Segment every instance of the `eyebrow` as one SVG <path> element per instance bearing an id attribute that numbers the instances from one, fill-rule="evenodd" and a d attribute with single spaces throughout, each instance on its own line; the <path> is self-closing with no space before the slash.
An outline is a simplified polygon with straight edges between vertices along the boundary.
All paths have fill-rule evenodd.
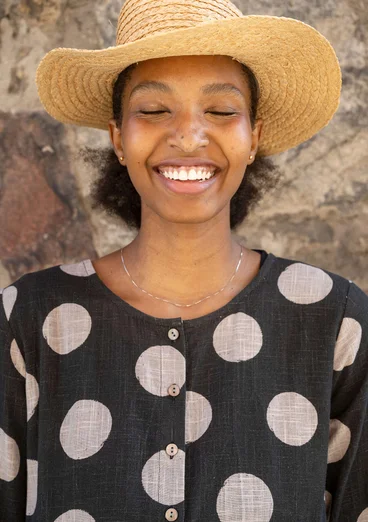
<path id="1" fill-rule="evenodd" d="M 244 101 L 244 96 L 242 92 L 236 87 L 230 83 L 212 83 L 204 86 L 201 89 L 202 94 L 206 95 L 217 94 L 234 94 L 239 97 L 240 96 Z M 154 81 L 144 81 L 135 86 L 132 90 L 130 94 L 129 99 L 135 94 L 139 92 L 146 92 L 154 90 L 166 94 L 171 94 L 175 91 L 167 84 L 162 82 Z"/>

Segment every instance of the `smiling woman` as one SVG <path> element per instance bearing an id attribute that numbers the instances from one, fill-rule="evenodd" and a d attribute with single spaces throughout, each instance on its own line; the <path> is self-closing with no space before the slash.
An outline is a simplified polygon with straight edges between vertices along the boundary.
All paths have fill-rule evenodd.
<path id="1" fill-rule="evenodd" d="M 114 149 L 96 150 L 86 147 L 80 152 L 84 160 L 99 170 L 99 177 L 94 183 L 91 189 L 92 207 L 103 209 L 109 214 L 118 217 L 131 228 L 138 230 L 141 226 L 141 198 L 134 186 L 126 166 L 122 165 Z M 281 178 L 281 174 L 270 159 L 260 156 L 256 156 L 244 170 L 244 174 L 238 188 L 230 201 L 230 227 L 233 231 L 244 221 L 250 212 L 268 191 L 276 187 Z M 123 120 L 123 110 L 126 100 L 126 89 L 138 64 L 133 64 L 120 73 L 114 85 L 113 94 L 113 116 L 118 128 L 121 128 Z M 253 73 L 245 64 L 238 63 L 239 76 L 244 78 L 246 98 L 249 102 L 247 108 L 251 125 L 254 129 L 259 101 L 259 88 L 257 80 Z M 138 85 L 131 89 L 130 99 L 133 93 L 143 92 L 150 96 L 149 100 L 145 100 L 145 105 L 149 104 L 152 110 L 152 101 L 157 108 L 157 97 L 159 92 L 164 96 L 168 97 L 168 89 L 157 89 L 157 82 L 150 81 Z M 220 91 L 213 88 L 207 92 L 213 97 L 206 100 L 207 105 L 216 101 L 220 108 L 229 104 L 228 94 L 231 89 L 225 88 Z M 242 98 L 245 95 L 233 85 L 232 93 L 236 90 Z M 201 83 L 205 83 L 206 78 L 200 75 Z M 218 119 L 216 123 L 223 126 L 223 122 Z M 149 89 L 152 84 L 156 86 L 155 90 Z M 196 57 L 195 61 L 201 60 L 201 57 Z M 197 70 L 201 70 L 199 61 Z M 244 102 L 240 105 L 244 107 Z"/>
<path id="2" fill-rule="evenodd" d="M 45 56 L 36 71 L 39 96 L 47 111 L 61 122 L 108 130 L 112 146 L 106 151 L 88 151 L 87 159 L 99 167 L 100 175 L 93 188 L 94 202 L 138 231 L 132 242 L 103 257 L 62 264 L 25 275 L 3 290 L 0 314 L 0 520 L 8 522 L 146 522 L 161 521 L 200 522 L 361 522 L 368 522 L 368 296 L 352 281 L 319 267 L 239 244 L 232 233 L 265 191 L 276 185 L 279 175 L 267 157 L 303 143 L 328 124 L 338 106 L 342 74 L 332 46 L 318 31 L 300 21 L 283 17 L 243 15 L 229 0 L 126 0 L 118 21 L 116 46 L 101 50 L 54 49 Z"/>

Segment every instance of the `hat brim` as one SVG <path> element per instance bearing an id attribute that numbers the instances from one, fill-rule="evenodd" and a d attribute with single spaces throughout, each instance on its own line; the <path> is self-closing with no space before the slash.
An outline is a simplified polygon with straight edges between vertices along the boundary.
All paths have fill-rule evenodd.
<path id="1" fill-rule="evenodd" d="M 119 73 L 133 63 L 164 57 L 190 55 L 227 55 L 251 68 L 256 76 L 260 87 L 260 96 L 257 117 L 265 120 L 257 154 L 266 156 L 282 152 L 307 140 L 328 124 L 338 107 L 341 89 L 341 71 L 337 57 L 329 41 L 315 29 L 301 21 L 283 17 L 250 15 L 246 16 L 202 23 L 192 28 L 177 29 L 168 33 L 156 34 L 137 41 L 100 50 L 84 50 L 68 48 L 56 48 L 46 54 L 37 68 L 36 81 L 39 97 L 46 111 L 53 117 L 61 122 L 100 129 L 108 130 L 108 121 L 113 117 L 112 106 L 113 85 Z"/>

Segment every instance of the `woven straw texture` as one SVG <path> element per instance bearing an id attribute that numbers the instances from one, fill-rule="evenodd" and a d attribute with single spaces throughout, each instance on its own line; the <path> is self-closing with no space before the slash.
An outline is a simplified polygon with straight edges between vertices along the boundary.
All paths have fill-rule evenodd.
<path id="1" fill-rule="evenodd" d="M 116 45 L 102 50 L 86 50 L 59 48 L 50 51 L 39 64 L 36 75 L 36 80 L 39 97 L 47 112 L 61 122 L 107 130 L 109 119 L 113 117 L 112 108 L 112 95 L 114 82 L 121 71 L 133 63 L 155 58 L 188 55 L 225 55 L 249 66 L 257 77 L 260 88 L 260 102 L 257 116 L 265 121 L 257 154 L 265 156 L 282 152 L 307 140 L 328 124 L 339 105 L 341 86 L 341 70 L 335 53 L 329 41 L 312 27 L 298 20 L 282 17 L 251 15 L 246 17 L 228 0 L 127 0 L 121 10 L 116 31 Z"/>

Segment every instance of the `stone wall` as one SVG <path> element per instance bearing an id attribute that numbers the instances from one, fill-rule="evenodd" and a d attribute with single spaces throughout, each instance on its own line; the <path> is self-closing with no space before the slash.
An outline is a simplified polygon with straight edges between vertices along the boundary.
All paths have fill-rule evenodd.
<path id="1" fill-rule="evenodd" d="M 0 0 L 0 224 L 0 287 L 6 286 L 25 273 L 56 265 L 104 255 L 130 242 L 134 236 L 121 222 L 91 208 L 89 193 L 90 182 L 96 174 L 76 156 L 81 146 L 95 147 L 109 145 L 107 132 L 58 123 L 44 112 L 38 98 L 34 79 L 37 65 L 46 52 L 56 47 L 95 49 L 114 45 L 116 22 L 122 2 L 111 0 Z M 268 194 L 238 232 L 240 240 L 250 248 L 263 248 L 277 255 L 308 262 L 347 277 L 368 293 L 368 226 L 367 164 L 368 160 L 368 86 L 367 47 L 368 9 L 362 0 L 236 0 L 236 4 L 244 14 L 266 14 L 296 18 L 312 25 L 329 39 L 337 52 L 343 71 L 343 89 L 340 108 L 331 123 L 307 143 L 272 158 L 284 172 L 283 181 L 272 194 Z"/>

